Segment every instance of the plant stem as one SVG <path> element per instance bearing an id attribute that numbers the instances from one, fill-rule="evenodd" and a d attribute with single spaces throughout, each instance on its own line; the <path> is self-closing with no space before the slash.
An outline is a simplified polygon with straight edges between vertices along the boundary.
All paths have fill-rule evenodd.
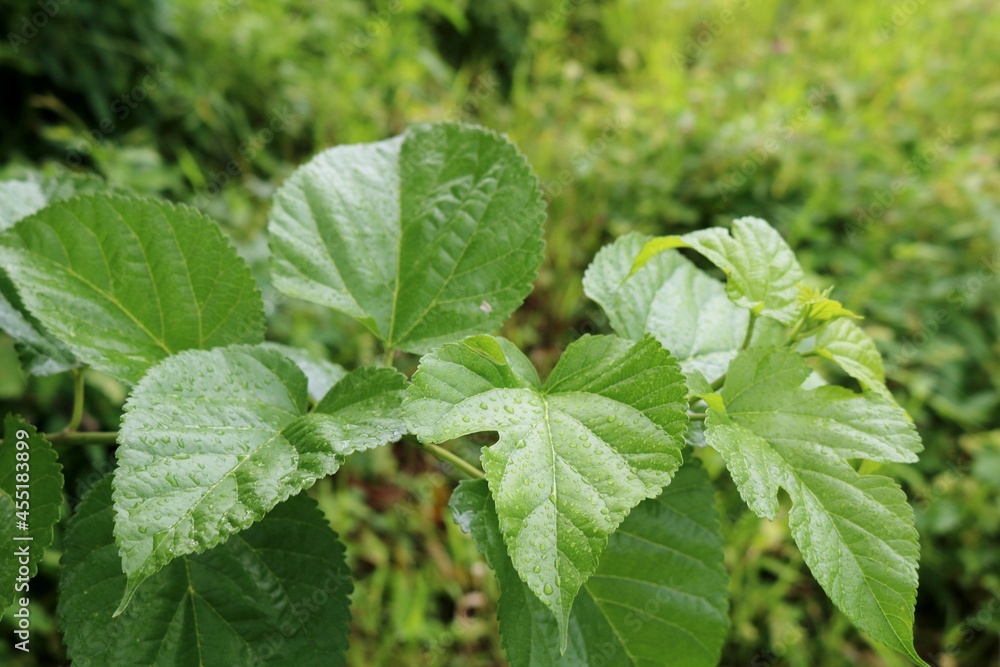
<path id="1" fill-rule="evenodd" d="M 53 445 L 85 445 L 89 444 L 112 445 L 117 443 L 118 431 L 112 431 L 110 432 L 66 432 L 54 434 L 46 434 L 44 437 L 50 441 Z"/>
<path id="2" fill-rule="evenodd" d="M 483 472 L 455 454 L 435 444 L 428 443 L 418 445 L 439 459 L 446 462 L 460 470 L 466 475 L 473 479 L 482 479 L 486 477 Z"/>
<path id="3" fill-rule="evenodd" d="M 394 355 L 395 350 L 392 348 L 386 348 L 384 355 L 383 361 L 383 365 L 392 369 L 393 365 Z"/>
<path id="4" fill-rule="evenodd" d="M 706 413 L 688 413 L 689 420 L 694 421 L 704 421 L 707 417 Z"/>
<path id="5" fill-rule="evenodd" d="M 803 317 L 798 320 L 789 334 L 786 344 L 792 347 L 794 347 L 797 340 L 796 340 L 804 324 L 805 324 L 806 318 Z"/>
<path id="6" fill-rule="evenodd" d="M 726 378 L 726 374 L 724 374 L 718 378 L 709 385 L 713 391 L 718 391 L 722 387 L 725 382 Z"/>
<path id="7" fill-rule="evenodd" d="M 69 422 L 64 430 L 65 433 L 76 431 L 79 427 L 82 420 L 84 403 L 84 374 L 86 367 L 72 370 L 74 382 L 74 400 L 72 413 Z"/>
<path id="8" fill-rule="evenodd" d="M 753 335 L 758 317 L 755 313 L 750 312 L 748 326 L 745 337 L 741 346 L 741 350 L 746 350 L 749 346 L 752 340 Z"/>
<path id="9" fill-rule="evenodd" d="M 63 432 L 41 435 L 53 445 L 86 445 L 90 444 L 105 445 L 111 445 L 116 444 L 119 433 L 117 431 L 113 432 Z M 0 438 L 0 447 L 4 441 Z"/>

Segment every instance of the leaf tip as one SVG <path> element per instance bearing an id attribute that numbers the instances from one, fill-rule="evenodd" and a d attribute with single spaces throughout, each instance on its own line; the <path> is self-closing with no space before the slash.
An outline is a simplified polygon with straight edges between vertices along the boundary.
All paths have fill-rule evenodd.
<path id="1" fill-rule="evenodd" d="M 504 366 L 509 365 L 505 353 L 497 341 L 491 336 L 482 334 L 467 338 L 463 342 L 466 347 L 489 360 L 498 365 Z"/>
<path id="2" fill-rule="evenodd" d="M 681 237 L 676 235 L 672 236 L 660 237 L 652 239 L 645 244 L 636 257 L 629 273 L 629 278 L 638 271 L 655 256 L 660 253 L 670 249 L 685 248 L 690 247 Z"/>

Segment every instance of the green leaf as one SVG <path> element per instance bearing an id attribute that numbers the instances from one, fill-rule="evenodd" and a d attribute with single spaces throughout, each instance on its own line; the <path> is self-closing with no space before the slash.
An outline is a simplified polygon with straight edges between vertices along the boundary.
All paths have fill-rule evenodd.
<path id="1" fill-rule="evenodd" d="M 178 556 L 205 551 L 258 521 L 278 503 L 312 485 L 318 478 L 334 473 L 349 454 L 396 441 L 405 431 L 400 407 L 406 378 L 388 368 L 363 368 L 353 371 L 332 387 L 313 412 L 307 413 L 307 379 L 283 353 L 261 347 L 236 346 L 208 351 L 189 351 L 173 356 L 150 370 L 135 388 L 126 406 L 119 438 L 118 465 L 115 475 L 116 535 L 128 584 L 120 609 L 143 581 Z"/>
<path id="2" fill-rule="evenodd" d="M 25 306 L 44 327 L 84 362 L 128 382 L 136 382 L 150 365 L 181 350 L 260 341 L 264 333 L 262 300 L 248 268 L 213 222 L 190 208 L 153 200 L 111 196 L 87 196 L 54 203 L 16 224 L 0 238 L 0 257 Z"/>
<path id="3" fill-rule="evenodd" d="M 28 180 L 8 180 L 0 183 L 0 231 L 5 230 L 21 219 L 30 215 L 44 207 L 47 202 L 39 182 Z"/>
<path id="4" fill-rule="evenodd" d="M 822 291 L 805 285 L 800 285 L 798 301 L 806 318 L 813 321 L 826 321 L 843 318 L 861 319 L 858 315 L 847 309 L 838 301 L 828 298 L 832 291 L 832 287 Z"/>
<path id="5" fill-rule="evenodd" d="M 59 373 L 81 365 L 66 347 L 48 333 L 24 307 L 13 285 L 5 272 L 0 271 L 0 327 L 14 339 L 24 368 L 29 374 L 42 375 Z M 29 179 L 0 182 L 0 231 L 4 231 L 20 220 L 42 209 L 49 203 L 103 187 L 102 179 L 74 175 L 44 176 L 33 174 Z"/>
<path id="6" fill-rule="evenodd" d="M 342 366 L 316 356 L 305 349 L 272 342 L 265 342 L 259 346 L 280 352 L 292 360 L 307 377 L 309 399 L 314 402 L 318 402 L 327 393 L 331 387 L 343 378 L 348 373 Z"/>
<path id="7" fill-rule="evenodd" d="M 64 372 L 82 365 L 65 346 L 45 330 L 41 324 L 26 310 L 13 284 L 5 272 L 0 271 L 0 328 L 14 339 L 19 358 L 25 371 L 35 375 L 49 375 Z"/>
<path id="8" fill-rule="evenodd" d="M 882 359 L 872 339 L 855 323 L 847 319 L 837 319 L 824 326 L 816 336 L 815 350 L 819 355 L 836 363 L 847 373 L 865 387 L 892 401 L 892 396 L 885 384 L 885 376 Z"/>
<path id="9" fill-rule="evenodd" d="M 750 314 L 727 299 L 724 285 L 695 267 L 691 262 L 675 251 L 658 252 L 633 273 L 633 260 L 641 249 L 653 243 L 649 236 L 633 233 L 620 238 L 613 244 L 602 249 L 588 268 L 584 278 L 584 288 L 587 295 L 603 308 L 615 333 L 636 341 L 647 333 L 652 334 L 678 359 L 690 385 L 700 374 L 710 381 L 720 378 L 743 344 Z M 779 345 L 786 335 L 784 327 L 774 320 L 766 319 L 756 324 L 751 346 Z"/>
<path id="10" fill-rule="evenodd" d="M 658 253 L 634 273 L 630 273 L 635 257 L 652 237 L 634 233 L 622 237 L 599 252 L 587 270 L 583 282 L 585 293 L 602 307 L 617 334 L 636 341 L 648 332 L 654 335 L 679 361 L 686 374 L 700 371 L 710 382 L 720 377 L 740 347 L 747 329 L 749 314 L 729 301 L 723 284 L 698 269 L 679 253 L 672 251 Z"/>
<path id="11" fill-rule="evenodd" d="M 723 544 L 713 490 L 703 469 L 694 463 L 683 466 L 661 495 L 636 506 L 611 538 L 595 574 L 583 585 L 569 619 L 569 644 L 563 656 L 558 651 L 558 628 L 555 619 L 518 576 L 505 549 L 493 500 L 484 480 L 462 482 L 453 495 L 450 504 L 457 523 L 471 535 L 497 575 L 501 589 L 499 612 L 500 629 L 508 662 L 514 667 L 539 667 L 601 664 L 606 667 L 651 667 L 664 664 L 664 656 L 669 655 L 672 667 L 713 667 L 718 664 L 728 625 L 728 576 L 723 564 Z"/>
<path id="12" fill-rule="evenodd" d="M 759 315 L 770 317 L 786 325 L 792 324 L 797 315 L 797 300 L 799 292 L 799 282 L 803 277 L 803 273 L 792 251 L 779 233 L 766 222 L 758 218 L 744 217 L 733 221 L 732 235 L 724 228 L 710 228 L 689 233 L 685 235 L 660 238 L 648 242 L 634 261 L 633 273 L 658 254 L 671 248 L 693 248 L 723 271 L 727 277 L 726 293 L 734 303 Z"/>
<path id="13" fill-rule="evenodd" d="M 4 438 L 0 448 L 0 510 L 5 514 L 0 529 L 0 541 L 4 545 L 0 567 L 0 611 L 9 606 L 18 595 L 14 586 L 36 575 L 38 563 L 53 540 L 53 529 L 59 518 L 63 500 L 62 493 L 63 482 L 62 469 L 56 453 L 49 442 L 21 417 L 9 413 L 4 420 Z M 27 563 L 23 562 L 19 554 L 27 549 Z M 19 570 L 22 565 L 27 566 L 27 579 Z"/>
<path id="14" fill-rule="evenodd" d="M 874 393 L 860 395 L 839 387 L 825 386 L 808 390 L 800 389 L 811 371 L 799 355 L 787 350 L 761 348 L 744 351 L 732 362 L 720 395 L 709 396 L 706 441 L 721 453 L 744 499 L 759 516 L 773 518 L 778 506 L 777 491 L 784 487 L 791 499 L 790 528 L 808 566 L 831 599 L 856 625 L 877 640 L 923 664 L 914 650 L 912 633 L 919 550 L 912 512 L 901 489 L 890 478 L 858 474 L 846 460 L 859 458 L 877 461 L 914 461 L 922 447 L 917 432 L 901 407 Z"/>
<path id="15" fill-rule="evenodd" d="M 274 664 L 303 665 L 344 665 L 350 623 L 349 596 L 352 588 L 342 546 L 312 499 L 302 494 L 277 506 L 253 527 L 204 554 L 180 557 L 148 580 L 124 615 L 112 617 L 127 585 L 113 536 L 114 517 L 109 476 L 89 491 L 70 522 L 65 538 L 58 615 L 69 653 L 76 667 L 101 667 L 114 664 L 162 666 L 221 667 Z"/>
<path id="16" fill-rule="evenodd" d="M 482 452 L 483 468 L 496 501 L 501 528 L 513 562 L 522 579 L 557 617 L 563 646 L 567 638 L 569 613 L 579 588 L 595 570 L 608 539 L 631 509 L 643 499 L 658 495 L 680 464 L 686 417 L 685 387 L 676 361 L 650 336 L 634 344 L 615 336 L 585 337 L 569 346 L 543 386 L 527 358 L 508 341 L 497 339 L 507 363 L 501 365 L 463 343 L 447 345 L 422 359 L 404 403 L 409 428 L 424 442 L 441 442 L 472 433 L 497 430 L 500 441 Z"/>
<path id="17" fill-rule="evenodd" d="M 376 143 L 336 147 L 320 154 L 296 172 L 277 192 L 269 224 L 272 253 L 272 275 L 277 288 L 290 295 L 335 308 L 361 321 L 389 348 L 421 353 L 470 334 L 490 332 L 502 323 L 525 299 L 542 260 L 542 223 L 545 215 L 540 191 L 527 163 L 509 140 L 481 128 L 450 124 L 411 126 L 403 136 Z"/>

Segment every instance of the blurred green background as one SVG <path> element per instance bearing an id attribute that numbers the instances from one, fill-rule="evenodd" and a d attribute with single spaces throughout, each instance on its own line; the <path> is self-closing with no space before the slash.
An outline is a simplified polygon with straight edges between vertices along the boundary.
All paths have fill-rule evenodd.
<path id="1" fill-rule="evenodd" d="M 882 467 L 901 480 L 915 508 L 922 548 L 916 648 L 935 665 L 1000 665 L 1000 308 L 1000 49 L 1000 7 L 990 0 L 863 2 L 799 1 L 570 0 L 566 2 L 406 0 L 386 2 L 299 0 L 0 0 L 0 87 L 3 91 L 0 177 L 68 169 L 100 173 L 113 186 L 193 203 L 215 217 L 255 267 L 265 288 L 272 339 L 303 346 L 350 367 L 373 361 L 377 346 L 356 324 L 322 309 L 282 298 L 267 288 L 265 226 L 271 193 L 293 169 L 323 147 L 386 138 L 421 120 L 477 122 L 507 133 L 530 159 L 549 200 L 547 259 L 534 292 L 504 330 L 545 371 L 567 343 L 583 333 L 607 330 L 599 311 L 582 295 L 581 274 L 600 246 L 630 230 L 673 234 L 754 214 L 773 222 L 798 252 L 806 271 L 837 285 L 834 295 L 857 313 L 886 356 L 891 390 L 914 417 L 927 447 L 918 465 Z M 452 525 L 445 507 L 455 477 L 403 443 L 359 456 L 314 491 L 346 543 L 356 583 L 350 665 L 503 665 L 495 618 L 497 585 L 469 541 Z M 904 665 L 904 659 L 867 642 L 826 599 L 788 537 L 786 522 L 763 522 L 747 513 L 718 459 L 702 452 L 717 483 L 732 576 L 732 623 L 722 665 Z M 71 409 L 70 377 L 22 378 L 10 339 L 0 339 L 0 412 L 16 409 L 46 431 L 61 429 Z M 34 653 L 24 657 L 0 642 L 0 664 L 66 665 L 53 614 L 59 551 L 50 549 L 34 587 Z M 63 450 L 70 512 L 82 491 L 114 464 L 104 448 Z M 98 374 L 88 375 L 86 429 L 115 429 L 125 388 Z M 483 439 L 463 443 L 470 458 Z"/>

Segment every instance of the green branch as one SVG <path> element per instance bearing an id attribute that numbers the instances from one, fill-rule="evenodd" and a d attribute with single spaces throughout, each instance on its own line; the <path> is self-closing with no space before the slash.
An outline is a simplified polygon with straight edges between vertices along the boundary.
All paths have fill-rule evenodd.
<path id="1" fill-rule="evenodd" d="M 102 445 L 113 445 L 117 443 L 118 432 L 64 432 L 45 434 L 40 434 L 53 445 L 87 445 L 91 444 Z M 0 447 L 4 441 L 0 438 Z"/>
<path id="2" fill-rule="evenodd" d="M 76 431 L 79 427 L 83 417 L 84 399 L 84 374 L 86 367 L 72 370 L 74 382 L 74 397 L 73 408 L 70 420 L 64 430 L 65 433 Z"/>
<path id="3" fill-rule="evenodd" d="M 472 479 L 482 479 L 486 477 L 483 472 L 452 452 L 434 444 L 428 443 L 419 443 L 419 446 L 441 460 L 446 462 L 455 467 Z"/>

